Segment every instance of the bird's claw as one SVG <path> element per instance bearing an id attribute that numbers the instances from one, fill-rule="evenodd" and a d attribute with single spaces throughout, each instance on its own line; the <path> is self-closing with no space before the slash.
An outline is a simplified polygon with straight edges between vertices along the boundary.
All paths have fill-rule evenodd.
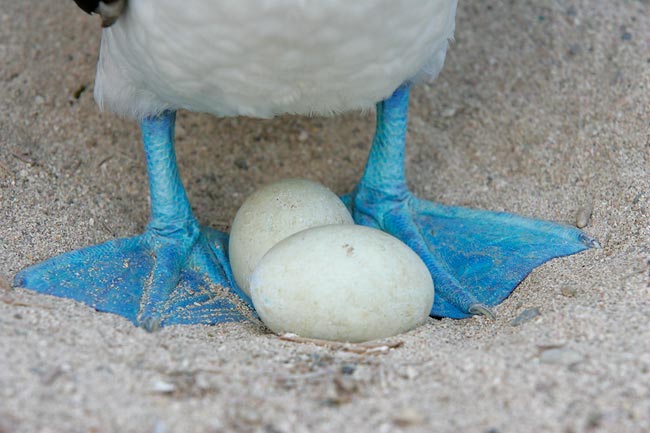
<path id="1" fill-rule="evenodd" d="M 481 304 L 473 304 L 468 310 L 468 312 L 473 315 L 481 315 L 491 320 L 496 320 L 496 316 L 494 312 L 489 308 Z"/>
<path id="2" fill-rule="evenodd" d="M 159 317 L 147 317 L 143 319 L 142 319 L 140 323 L 140 327 L 146 331 L 152 333 L 158 331 L 162 326 L 162 319 Z"/>

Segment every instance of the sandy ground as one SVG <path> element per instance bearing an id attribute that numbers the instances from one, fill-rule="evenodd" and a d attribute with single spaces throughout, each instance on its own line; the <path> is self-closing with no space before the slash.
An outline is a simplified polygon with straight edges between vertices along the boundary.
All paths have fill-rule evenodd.
<path id="1" fill-rule="evenodd" d="M 64 251 L 141 231 L 148 219 L 146 175 L 137 124 L 99 113 L 91 97 L 99 34 L 98 21 L 80 13 L 72 2 L 0 1 L 0 279 L 0 432 L 399 432 L 650 432 L 650 12 L 648 0 L 460 1 L 457 37 L 438 82 L 417 88 L 413 94 L 408 154 L 408 179 L 418 195 L 446 203 L 508 211 L 572 224 L 582 208 L 594 207 L 586 231 L 600 240 L 604 248 L 553 261 L 533 272 L 497 311 L 498 319 L 430 320 L 425 326 L 395 339 L 404 346 L 381 354 L 357 354 L 338 349 L 282 341 L 257 324 L 175 327 L 149 334 L 116 316 L 98 313 L 75 302 L 9 289 L 7 283 L 20 268 Z M 278 178 L 300 176 L 322 181 L 339 193 L 348 192 L 361 173 L 373 131 L 373 115 L 353 114 L 334 118 L 224 119 L 182 112 L 178 126 L 178 155 L 191 200 L 200 221 L 225 230 L 243 199 L 259 185 Z M 541 314 L 518 326 L 511 324 L 524 310 L 537 308 Z"/>

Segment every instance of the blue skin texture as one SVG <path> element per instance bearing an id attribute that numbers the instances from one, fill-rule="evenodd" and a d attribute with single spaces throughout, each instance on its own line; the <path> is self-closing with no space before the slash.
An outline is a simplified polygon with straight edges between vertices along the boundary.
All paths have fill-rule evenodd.
<path id="1" fill-rule="evenodd" d="M 236 286 L 228 260 L 228 235 L 199 225 L 193 214 L 178 172 L 174 150 L 175 112 L 165 112 L 159 116 L 145 119 L 141 125 L 149 177 L 151 201 L 151 220 L 143 235 L 119 239 L 60 255 L 25 269 L 16 275 L 13 285 L 43 293 L 78 300 L 100 311 L 122 315 L 138 326 L 151 330 L 174 324 L 210 324 L 243 320 L 254 315 L 250 298 Z M 409 85 L 402 85 L 391 97 L 377 105 L 377 129 L 366 167 L 360 182 L 352 193 L 342 197 L 357 223 L 381 229 L 402 240 L 420 255 L 432 273 L 436 294 L 431 316 L 463 318 L 476 314 L 492 315 L 490 308 L 502 302 L 534 268 L 553 258 L 573 254 L 598 245 L 596 241 L 576 228 L 509 214 L 446 206 L 418 199 L 406 187 L 404 161 L 409 93 Z"/>
<path id="2" fill-rule="evenodd" d="M 122 315 L 138 326 L 152 331 L 164 325 L 185 324 L 209 324 L 245 320 L 247 310 L 252 312 L 252 301 L 235 284 L 227 257 L 228 235 L 207 227 L 201 227 L 194 216 L 178 172 L 174 148 L 175 112 L 166 112 L 159 116 L 144 120 L 141 126 L 149 176 L 151 203 L 151 219 L 144 233 L 136 237 L 113 240 L 102 244 L 66 253 L 25 269 L 16 275 L 13 285 L 43 293 L 78 300 L 100 311 Z"/>

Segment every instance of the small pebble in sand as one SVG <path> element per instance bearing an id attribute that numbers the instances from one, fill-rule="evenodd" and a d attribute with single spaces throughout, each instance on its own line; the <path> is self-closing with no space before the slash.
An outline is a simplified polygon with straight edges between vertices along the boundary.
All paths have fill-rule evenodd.
<path id="1" fill-rule="evenodd" d="M 176 386 L 174 384 L 161 380 L 156 380 L 152 383 L 150 388 L 152 392 L 157 393 L 164 394 L 168 394 L 172 393 L 176 390 Z"/>
<path id="2" fill-rule="evenodd" d="M 245 171 L 249 169 L 249 166 L 247 160 L 244 158 L 236 158 L 234 161 L 235 166 L 239 169 Z"/>
<path id="3" fill-rule="evenodd" d="M 511 321 L 511 326 L 516 327 L 528 322 L 541 314 L 540 310 L 537 307 L 533 308 L 526 309 L 519 314 L 516 318 Z"/>
<path id="4" fill-rule="evenodd" d="M 394 424 L 400 427 L 408 427 L 423 424 L 426 419 L 424 415 L 420 412 L 412 408 L 405 408 L 393 415 L 392 418 Z"/>
<path id="5" fill-rule="evenodd" d="M 575 297 L 577 293 L 577 289 L 574 287 L 565 286 L 561 288 L 561 294 L 566 297 Z"/>
<path id="6" fill-rule="evenodd" d="M 550 348 L 552 349 L 545 350 L 541 353 L 539 358 L 541 363 L 561 365 L 566 365 L 568 366 L 576 364 L 580 362 L 584 359 L 583 355 L 571 349 L 565 348 Z"/>
<path id="7" fill-rule="evenodd" d="M 458 108 L 456 107 L 446 107 L 448 108 L 443 109 L 440 114 L 442 118 L 443 117 L 448 118 L 453 117 L 457 114 L 458 110 Z"/>
<path id="8" fill-rule="evenodd" d="M 593 205 L 590 203 L 581 207 L 580 207 L 576 215 L 576 221 L 575 226 L 581 229 L 585 227 L 589 224 L 593 211 Z"/>

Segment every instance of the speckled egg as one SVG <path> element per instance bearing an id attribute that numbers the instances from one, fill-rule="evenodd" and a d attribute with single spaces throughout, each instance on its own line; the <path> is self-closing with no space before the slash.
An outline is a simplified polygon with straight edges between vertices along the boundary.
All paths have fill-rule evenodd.
<path id="1" fill-rule="evenodd" d="M 252 299 L 259 316 L 270 329 L 277 333 L 293 333 L 305 337 L 339 341 L 358 342 L 393 336 L 414 328 L 426 320 L 433 304 L 434 290 L 432 278 L 426 266 L 417 254 L 397 238 L 375 229 L 354 225 L 331 225 L 304 230 L 285 239 L 273 247 L 262 259 L 250 278 Z"/>

